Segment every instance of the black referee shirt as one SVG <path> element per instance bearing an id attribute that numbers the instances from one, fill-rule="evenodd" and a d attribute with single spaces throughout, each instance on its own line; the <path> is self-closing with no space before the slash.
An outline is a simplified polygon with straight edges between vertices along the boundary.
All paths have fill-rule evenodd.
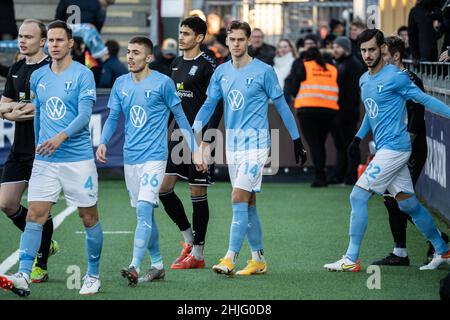
<path id="1" fill-rule="evenodd" d="M 30 79 L 31 75 L 34 71 L 47 64 L 52 60 L 48 57 L 38 63 L 34 64 L 26 64 L 25 59 L 19 61 L 12 65 L 8 74 L 3 95 L 4 97 L 12 99 L 16 102 L 31 102 L 30 91 Z M 11 150 L 17 157 L 26 159 L 30 158 L 34 158 L 35 151 L 34 130 L 33 120 L 27 120 L 29 121 L 17 122 L 15 124 L 14 142 Z"/>
<path id="2" fill-rule="evenodd" d="M 212 75 L 216 67 L 216 62 L 203 52 L 198 56 L 191 60 L 186 60 L 181 56 L 174 59 L 171 66 L 171 77 L 175 84 L 177 91 L 177 93 L 181 100 L 183 110 L 189 122 L 192 126 L 197 114 L 207 97 L 206 93 Z M 219 105 L 209 123 L 208 128 L 217 128 L 221 119 L 223 110 Z"/>

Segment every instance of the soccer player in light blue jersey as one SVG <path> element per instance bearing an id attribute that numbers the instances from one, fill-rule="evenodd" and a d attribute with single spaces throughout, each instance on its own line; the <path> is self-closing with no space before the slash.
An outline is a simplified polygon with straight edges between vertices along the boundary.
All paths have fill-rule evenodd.
<path id="1" fill-rule="evenodd" d="M 86 242 L 88 261 L 88 268 L 80 294 L 96 294 L 100 290 L 99 267 L 102 245 L 102 228 L 98 218 L 97 203 L 98 182 L 89 129 L 89 121 L 96 98 L 95 82 L 92 72 L 84 66 L 72 60 L 70 52 L 73 45 L 72 32 L 65 22 L 55 21 L 48 26 L 48 37 L 49 51 L 52 61 L 50 65 L 43 66 L 31 74 L 30 85 L 31 91 L 34 96 L 35 114 L 34 129 L 35 127 L 36 155 L 29 184 L 28 199 L 29 207 L 26 226 L 20 242 L 19 265 L 19 272 L 11 276 L 0 277 L 3 288 L 10 289 L 22 297 L 30 294 L 29 279 L 32 266 L 41 241 L 43 225 L 47 220 L 52 205 L 58 201 L 59 194 L 63 189 L 67 205 L 78 207 L 80 216 L 86 229 Z"/>
<path id="2" fill-rule="evenodd" d="M 435 225 L 430 213 L 418 200 L 415 194 L 407 163 L 411 153 L 411 144 L 409 135 L 407 131 L 407 116 L 406 101 L 412 100 L 423 105 L 430 110 L 446 118 L 450 118 L 450 108 L 440 101 L 422 92 L 416 85 L 412 83 L 408 75 L 400 70 L 395 65 L 386 64 L 382 58 L 382 51 L 385 45 L 384 36 L 380 30 L 370 29 L 363 32 L 358 39 L 362 56 L 369 70 L 360 78 L 361 96 L 365 106 L 366 113 L 361 126 L 348 151 L 350 158 L 359 155 L 359 142 L 372 130 L 377 152 L 369 165 L 357 182 L 350 195 L 350 201 L 352 209 L 350 223 L 350 242 L 346 253 L 341 260 L 334 263 L 325 264 L 324 268 L 330 271 L 343 271 L 356 272 L 360 271 L 360 262 L 358 258 L 362 241 L 368 224 L 368 202 L 373 193 L 381 195 L 387 190 L 397 200 L 400 210 L 410 215 L 414 223 L 422 234 L 430 241 L 435 249 L 436 254 L 429 264 L 422 266 L 419 270 L 431 270 L 435 269 L 444 262 L 450 261 L 450 251 Z"/>
<path id="3" fill-rule="evenodd" d="M 246 235 L 252 252 L 252 257 L 245 268 L 237 272 L 238 275 L 247 275 L 262 274 L 268 271 L 263 249 L 261 225 L 256 208 L 256 192 L 260 192 L 262 177 L 262 171 L 267 160 L 270 146 L 268 118 L 268 103 L 271 98 L 293 140 L 296 160 L 302 164 L 306 161 L 306 153 L 299 135 L 294 118 L 285 100 L 276 75 L 272 67 L 248 55 L 249 40 L 251 33 L 251 29 L 247 22 L 233 21 L 227 31 L 227 39 L 233 60 L 219 66 L 212 76 L 207 92 L 207 99 L 197 115 L 193 127 L 195 132 L 199 132 L 206 125 L 213 114 L 219 100 L 223 98 L 226 135 L 226 150 L 229 174 L 233 189 L 232 194 L 232 205 L 233 215 L 230 233 L 229 248 L 224 258 L 220 259 L 219 264 L 212 266 L 215 272 L 228 275 L 234 273 L 236 261 Z M 206 166 L 201 169 L 206 170 Z"/>
<path id="4" fill-rule="evenodd" d="M 149 69 L 148 65 L 153 59 L 153 45 L 150 39 L 146 37 L 138 36 L 131 39 L 128 44 L 127 58 L 129 73 L 118 78 L 114 83 L 108 104 L 110 113 L 104 127 L 100 144 L 97 150 L 97 158 L 102 164 L 106 162 L 107 145 L 117 126 L 120 113 L 124 114 L 125 120 L 124 168 L 126 185 L 131 199 L 131 205 L 137 209 L 137 225 L 135 233 L 132 263 L 121 271 L 122 276 L 128 279 L 129 286 L 134 286 L 138 283 L 163 279 L 165 275 L 158 239 L 158 231 L 153 211 L 158 205 L 158 193 L 164 178 L 168 152 L 168 120 L 171 111 L 192 151 L 196 149 L 196 144 L 191 128 L 183 110 L 173 82 L 170 78 L 156 71 Z M 138 278 L 141 263 L 148 249 L 152 265 L 145 276 Z"/>

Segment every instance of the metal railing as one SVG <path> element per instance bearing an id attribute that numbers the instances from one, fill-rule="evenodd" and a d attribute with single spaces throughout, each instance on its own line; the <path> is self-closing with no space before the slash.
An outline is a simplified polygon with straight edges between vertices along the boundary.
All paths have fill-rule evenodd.
<path id="1" fill-rule="evenodd" d="M 436 62 L 421 62 L 415 63 L 411 60 L 404 60 L 404 66 L 416 74 L 423 81 L 426 91 L 430 94 L 434 96 L 442 101 L 448 105 L 450 105 L 450 63 Z"/>

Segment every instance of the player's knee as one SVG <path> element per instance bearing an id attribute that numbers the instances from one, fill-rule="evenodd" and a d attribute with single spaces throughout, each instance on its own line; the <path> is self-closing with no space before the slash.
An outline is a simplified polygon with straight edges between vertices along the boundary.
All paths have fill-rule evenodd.
<path id="1" fill-rule="evenodd" d="M 79 215 L 85 227 L 88 228 L 95 226 L 98 222 L 99 221 L 98 216 L 98 212 L 96 206 L 89 208 L 79 208 Z"/>
<path id="2" fill-rule="evenodd" d="M 369 200 L 372 195 L 372 193 L 366 190 L 356 186 L 352 189 L 352 191 L 350 195 L 350 202 L 352 206 L 352 208 L 359 206 L 366 206 Z"/>
<path id="3" fill-rule="evenodd" d="M 45 210 L 40 210 L 37 208 L 30 207 L 28 210 L 26 221 L 29 222 L 35 222 L 44 225 L 48 218 L 48 212 L 43 211 Z"/>
<path id="4" fill-rule="evenodd" d="M 202 186 L 190 186 L 190 191 L 191 197 L 196 197 L 203 196 L 207 194 L 207 188 Z"/>
<path id="5" fill-rule="evenodd" d="M 246 202 L 248 203 L 250 198 L 250 193 L 246 191 L 238 189 L 233 189 L 232 194 L 232 201 L 233 203 Z"/>
<path id="6" fill-rule="evenodd" d="M 20 206 L 20 204 L 9 202 L 11 201 L 5 200 L 0 200 L 0 210 L 4 212 L 6 215 L 10 216 L 14 214 L 19 210 Z"/>

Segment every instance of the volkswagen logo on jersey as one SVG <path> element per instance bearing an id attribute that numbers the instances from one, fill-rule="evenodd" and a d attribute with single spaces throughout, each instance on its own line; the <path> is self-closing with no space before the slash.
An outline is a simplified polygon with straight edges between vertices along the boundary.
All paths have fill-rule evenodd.
<path id="1" fill-rule="evenodd" d="M 379 108 L 376 102 L 371 98 L 367 98 L 364 102 L 366 110 L 367 113 L 369 117 L 373 119 L 373 118 L 377 117 Z"/>
<path id="2" fill-rule="evenodd" d="M 228 94 L 227 99 L 230 106 L 233 111 L 235 111 L 239 110 L 243 107 L 244 103 L 244 98 L 241 92 L 237 90 L 231 90 Z"/>
<path id="3" fill-rule="evenodd" d="M 64 117 L 66 113 L 66 107 L 64 103 L 59 97 L 55 97 L 53 96 L 46 101 L 46 112 L 50 119 L 54 120 L 58 120 Z"/>
<path id="4" fill-rule="evenodd" d="M 143 127 L 147 120 L 147 116 L 145 111 L 142 107 L 138 105 L 133 105 L 130 111 L 130 116 L 132 124 L 134 127 L 138 128 Z"/>

